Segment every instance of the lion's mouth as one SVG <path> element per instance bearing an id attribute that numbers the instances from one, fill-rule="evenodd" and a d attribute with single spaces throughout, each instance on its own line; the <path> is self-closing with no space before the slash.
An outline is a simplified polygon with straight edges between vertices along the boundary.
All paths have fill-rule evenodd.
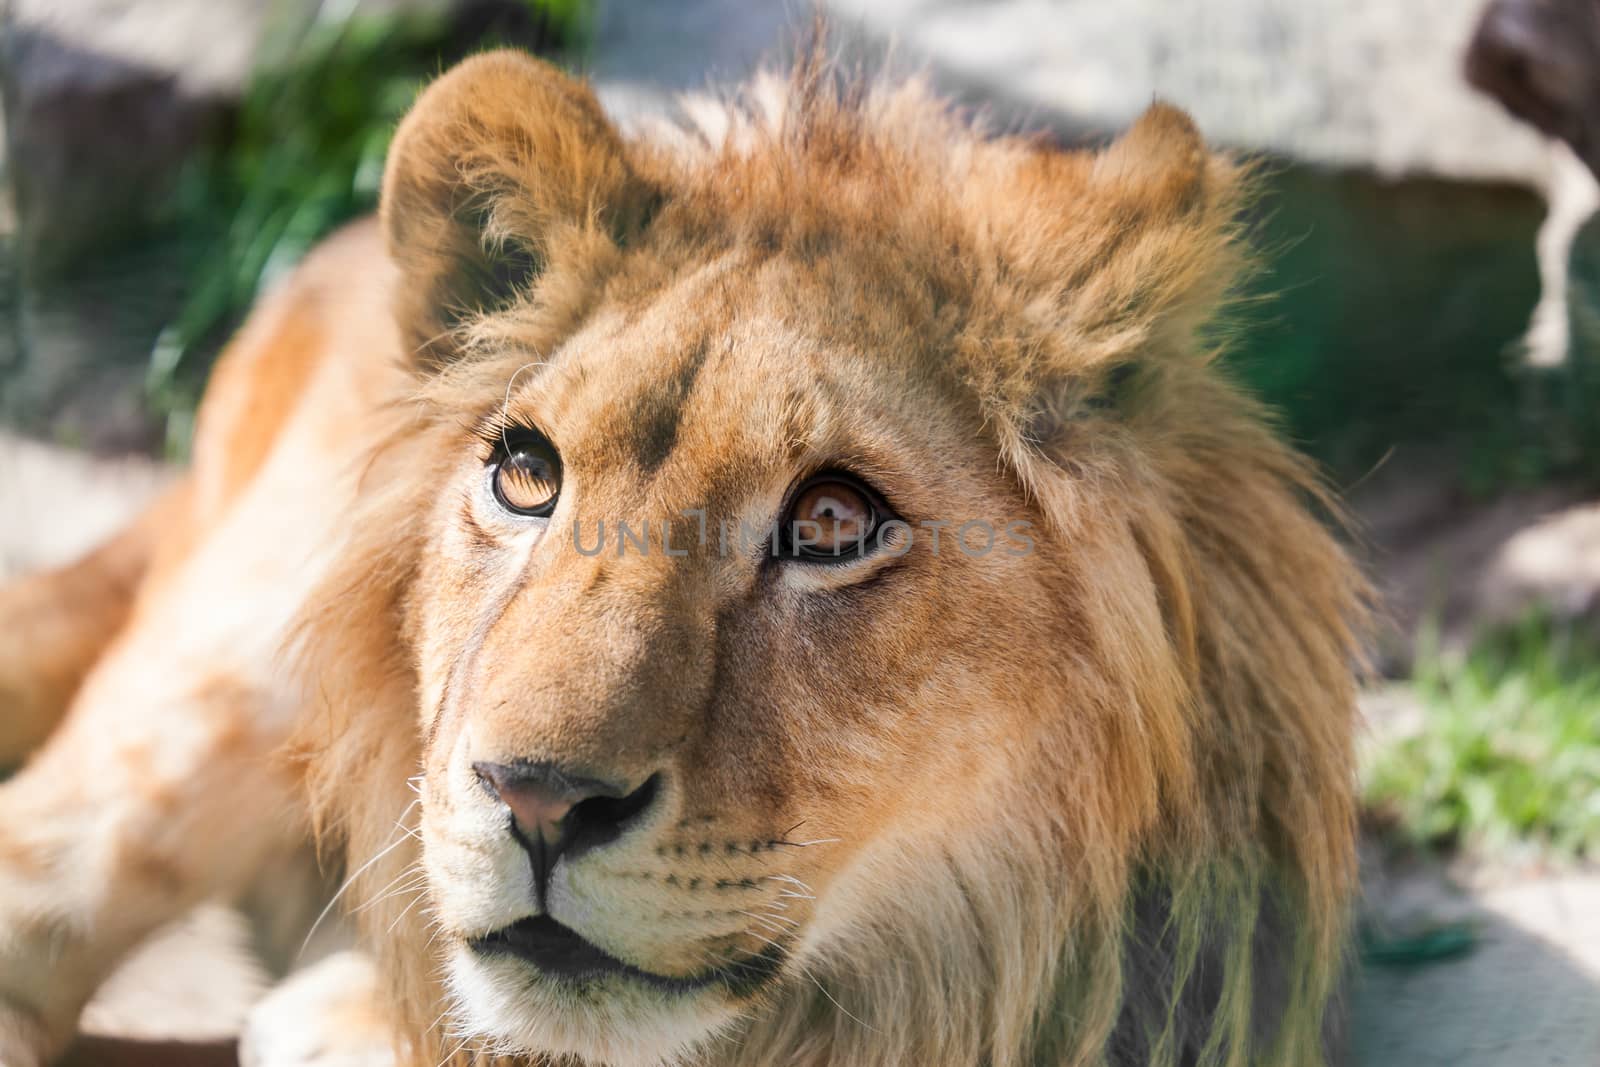
<path id="1" fill-rule="evenodd" d="M 573 930 L 549 916 L 530 916 L 469 942 L 470 949 L 483 956 L 513 957 L 529 964 L 548 977 L 571 982 L 610 977 L 628 978 L 674 993 L 692 993 L 714 985 L 721 985 L 736 995 L 747 995 L 777 977 L 789 952 L 786 945 L 774 941 L 762 952 L 694 975 L 670 976 L 648 971 L 614 957 Z"/>

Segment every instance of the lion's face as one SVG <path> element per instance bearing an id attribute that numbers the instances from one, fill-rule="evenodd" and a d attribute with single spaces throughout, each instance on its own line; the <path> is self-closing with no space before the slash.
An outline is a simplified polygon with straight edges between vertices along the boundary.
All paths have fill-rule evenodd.
<path id="1" fill-rule="evenodd" d="M 472 1024 L 519 1047 L 580 1052 L 610 1062 L 654 1059 L 751 1008 L 771 985 L 804 973 L 808 957 L 871 916 L 874 893 L 906 891 L 874 875 L 984 828 L 994 781 L 1015 765 L 1014 748 L 1039 742 L 1027 693 L 1061 667 L 1028 632 L 1069 628 L 1061 582 L 1020 493 L 995 473 L 997 460 L 954 382 L 922 373 L 921 341 L 889 312 L 864 305 L 848 260 L 827 268 L 733 254 L 671 284 L 641 307 L 601 310 L 555 353 L 511 359 L 516 375 L 485 399 L 479 440 L 463 434 L 453 483 L 443 488 L 426 581 L 423 668 L 429 723 L 423 829 L 427 869 L 458 995 Z"/>
<path id="2" fill-rule="evenodd" d="M 1303 501 L 1315 482 L 1204 356 L 1196 334 L 1237 267 L 1238 170 L 1205 150 L 1188 119 L 1161 105 L 1100 153 L 974 136 L 914 86 L 833 95 L 817 68 L 801 68 L 788 97 L 763 90 L 678 143 L 621 140 L 586 89 L 534 61 L 500 53 L 471 60 L 434 84 L 400 128 L 385 178 L 383 216 L 418 394 L 392 416 L 343 570 L 318 603 L 312 669 L 344 719 L 309 765 L 315 810 L 348 833 L 369 936 L 383 949 L 417 1063 L 507 1049 L 628 1067 L 694 1054 L 711 1063 L 1101 1063 L 1108 1045 L 1246 1049 L 1268 1034 L 1301 1063 L 1330 991 L 1352 871 L 1348 712 L 1361 583 Z M 426 922 L 393 889 L 413 871 L 391 838 L 418 758 Z M 1293 981 L 1251 991 L 1256 960 L 1274 961 Z M 1292 1004 L 1263 1007 L 1282 1027 L 1258 1027 L 1251 998 L 1285 991 Z M 1285 948 L 1258 915 L 1285 915 L 1296 939 Z"/>

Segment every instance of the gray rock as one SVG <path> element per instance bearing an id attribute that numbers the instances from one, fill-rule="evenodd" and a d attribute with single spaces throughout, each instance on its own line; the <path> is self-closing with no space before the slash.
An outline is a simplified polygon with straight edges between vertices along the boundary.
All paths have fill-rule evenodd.
<path id="1" fill-rule="evenodd" d="M 1515 533 L 1498 547 L 1476 586 L 1477 616 L 1487 622 L 1513 623 L 1535 612 L 1547 613 L 1558 621 L 1600 623 L 1600 504 L 1589 503 L 1565 509 Z"/>
<path id="2" fill-rule="evenodd" d="M 1542 188 L 1550 167 L 1548 144 L 1466 85 L 1460 59 L 1482 4 L 1478 0 L 1127 0 L 828 0 L 822 5 L 855 50 L 891 51 L 905 67 L 926 66 L 946 89 L 984 106 L 1007 124 L 1038 115 L 1102 133 L 1122 128 L 1156 96 L 1186 107 L 1216 142 L 1322 165 L 1368 170 L 1389 177 L 1420 175 L 1479 181 L 1506 181 Z M 644 0 L 601 0 L 592 72 L 615 100 L 739 78 L 761 59 L 793 41 L 806 20 L 803 7 L 786 3 L 686 0 L 667 5 Z"/>

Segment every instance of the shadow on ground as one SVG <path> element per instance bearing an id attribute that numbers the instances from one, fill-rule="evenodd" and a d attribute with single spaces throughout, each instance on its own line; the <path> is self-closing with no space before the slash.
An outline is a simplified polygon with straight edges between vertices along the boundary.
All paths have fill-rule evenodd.
<path id="1" fill-rule="evenodd" d="M 1436 864 L 1412 862 L 1397 866 L 1370 865 L 1365 876 L 1364 923 L 1376 928 L 1380 937 L 1400 936 L 1465 922 L 1475 938 L 1469 952 L 1430 962 L 1363 966 L 1352 997 L 1352 1067 L 1548 1067 L 1600 1063 L 1600 874 L 1589 872 L 1514 878 L 1468 891 L 1457 887 Z"/>

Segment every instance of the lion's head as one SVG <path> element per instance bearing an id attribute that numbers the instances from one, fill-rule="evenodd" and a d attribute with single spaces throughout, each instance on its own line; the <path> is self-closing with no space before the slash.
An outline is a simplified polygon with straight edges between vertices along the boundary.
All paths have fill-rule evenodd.
<path id="1" fill-rule="evenodd" d="M 529 58 L 503 53 L 474 58 L 429 87 L 397 135 L 382 210 L 417 384 L 374 453 L 342 578 L 330 586 L 307 639 L 321 714 L 309 717 L 310 782 L 324 825 L 342 832 L 409 1027 L 397 1037 L 425 1064 L 449 1051 L 570 1054 L 585 1063 L 930 1064 L 1312 1062 L 1337 972 L 1352 869 L 1352 667 L 1363 585 L 1314 515 L 1316 483 L 1215 365 L 1199 333 L 1237 274 L 1238 168 L 1207 152 L 1183 114 L 1158 104 L 1112 147 L 1095 153 L 975 134 L 915 84 L 843 86 L 815 62 L 678 132 L 625 142 L 582 85 Z M 392 890 L 420 862 L 425 908 Z"/>

